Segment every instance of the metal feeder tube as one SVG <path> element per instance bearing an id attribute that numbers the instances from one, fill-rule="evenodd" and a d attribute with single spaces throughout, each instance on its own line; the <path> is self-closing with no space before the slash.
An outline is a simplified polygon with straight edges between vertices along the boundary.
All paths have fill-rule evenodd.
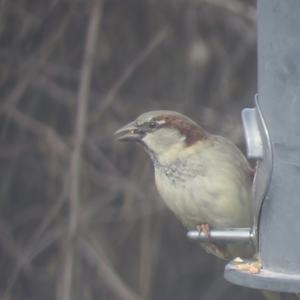
<path id="1" fill-rule="evenodd" d="M 257 104 L 268 134 L 267 139 L 261 121 L 258 126 L 263 143 L 263 157 L 259 159 L 256 177 L 254 184 L 254 191 L 257 220 L 258 244 L 258 255 L 263 268 L 257 275 L 237 270 L 232 263 L 227 265 L 225 271 L 225 278 L 233 283 L 254 288 L 284 292 L 300 292 L 300 137 L 300 0 L 258 0 L 258 100 Z M 262 118 L 258 117 L 258 121 Z"/>

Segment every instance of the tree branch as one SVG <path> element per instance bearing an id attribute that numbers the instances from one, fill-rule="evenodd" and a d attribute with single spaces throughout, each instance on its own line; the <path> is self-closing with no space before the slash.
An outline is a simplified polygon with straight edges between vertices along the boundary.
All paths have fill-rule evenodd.
<path id="1" fill-rule="evenodd" d="M 102 10 L 102 3 L 100 0 L 96 0 L 91 7 L 91 13 L 88 27 L 84 54 L 80 76 L 80 82 L 77 100 L 77 112 L 75 122 L 75 134 L 74 146 L 70 160 L 70 172 L 69 209 L 70 209 L 68 225 L 68 233 L 66 241 L 65 254 L 65 259 L 60 299 L 65 300 L 72 300 L 72 283 L 75 249 L 75 240 L 77 233 L 79 218 L 80 192 L 80 177 L 82 161 L 82 150 L 86 129 L 86 122 L 88 101 L 90 90 L 90 86 L 92 70 L 99 26 Z"/>

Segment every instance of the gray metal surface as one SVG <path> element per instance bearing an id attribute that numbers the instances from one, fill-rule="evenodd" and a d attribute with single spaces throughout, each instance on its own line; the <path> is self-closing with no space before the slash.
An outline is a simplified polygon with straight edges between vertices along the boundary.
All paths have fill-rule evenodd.
<path id="1" fill-rule="evenodd" d="M 247 150 L 247 156 L 251 159 L 256 159 L 256 170 L 253 185 L 253 206 L 254 216 L 252 232 L 255 237 L 254 242 L 258 245 L 258 239 L 257 235 L 259 218 L 263 200 L 267 194 L 270 183 L 273 164 L 273 157 L 271 143 L 269 134 L 260 105 L 258 95 L 255 95 L 255 108 L 247 108 L 242 111 L 242 117 Z"/>
<path id="2" fill-rule="evenodd" d="M 251 228 L 234 228 L 232 229 L 227 228 L 223 229 L 214 229 L 210 230 L 209 235 L 207 235 L 203 232 L 200 232 L 196 230 L 194 231 L 189 231 L 187 234 L 188 238 L 192 240 L 198 240 L 202 242 L 208 242 L 229 243 L 233 243 L 248 242 L 253 239 L 253 233 Z"/>
<path id="3" fill-rule="evenodd" d="M 242 285 L 252 288 L 260 289 L 265 290 L 270 290 L 278 292 L 294 293 L 298 293 L 299 291 L 300 275 L 293 275 L 281 273 L 273 272 L 266 270 L 262 269 L 260 273 L 256 274 L 251 274 L 247 272 L 238 271 L 234 263 L 231 263 L 226 266 L 225 271 L 225 277 L 228 281 Z"/>
<path id="4" fill-rule="evenodd" d="M 264 156 L 264 150 L 263 143 L 257 118 L 257 109 L 255 108 L 246 108 L 242 110 L 242 119 L 244 128 L 244 132 L 247 150 L 247 154 L 248 158 L 261 160 Z"/>
<path id="5" fill-rule="evenodd" d="M 266 192 L 260 212 L 259 225 L 259 254 L 263 269 L 258 276 L 235 270 L 230 263 L 225 270 L 225 277 L 232 282 L 246 286 L 287 292 L 300 292 L 300 158 L 300 0 L 258 0 L 258 90 L 260 107 L 269 131 L 273 158 L 272 174 L 268 190 Z M 255 184 L 259 184 L 257 178 Z"/>

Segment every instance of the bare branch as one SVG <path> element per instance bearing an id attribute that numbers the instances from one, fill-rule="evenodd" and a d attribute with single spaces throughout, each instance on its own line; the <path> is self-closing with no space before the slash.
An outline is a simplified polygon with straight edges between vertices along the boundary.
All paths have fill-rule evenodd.
<path id="1" fill-rule="evenodd" d="M 74 132 L 75 138 L 73 152 L 72 150 L 70 161 L 70 185 L 69 198 L 70 212 L 68 226 L 68 234 L 66 243 L 65 256 L 61 294 L 60 298 L 63 300 L 72 300 L 72 278 L 74 263 L 74 242 L 76 237 L 79 217 L 80 193 L 80 179 L 82 160 L 81 161 L 82 152 L 82 148 L 84 140 L 86 128 L 86 124 L 87 108 L 90 89 L 91 74 L 96 46 L 100 20 L 102 11 L 102 1 L 98 0 L 95 0 L 93 5 L 91 7 L 91 13 L 87 33 L 84 56 L 80 76 L 80 82 L 77 101 L 77 112 L 75 122 L 75 128 Z"/>
<path id="2" fill-rule="evenodd" d="M 99 278 L 107 284 L 110 288 L 112 292 L 116 295 L 117 299 L 124 300 L 141 300 L 141 298 L 133 291 L 131 289 L 117 274 L 117 273 L 110 264 L 109 261 L 99 243 L 96 239 L 89 241 L 83 238 L 79 239 L 79 244 L 81 252 L 87 261 L 90 265 L 97 268 Z"/>
<path id="3" fill-rule="evenodd" d="M 56 151 L 60 153 L 64 153 L 67 149 L 67 147 L 65 143 L 59 136 L 52 128 L 45 125 L 35 119 L 20 111 L 14 106 L 10 105 L 3 105 L 0 110 L 0 114 L 4 114 L 10 117 L 14 121 L 19 124 L 21 128 L 28 130 L 44 140 L 46 140 L 47 144 L 56 149 Z"/>
<path id="4" fill-rule="evenodd" d="M 90 122 L 91 123 L 98 121 L 101 116 L 105 111 L 112 103 L 115 99 L 115 97 L 121 88 L 126 82 L 147 58 L 168 36 L 170 31 L 166 28 L 164 28 L 154 37 L 141 53 L 137 56 L 135 60 L 131 62 L 127 68 L 124 71 L 119 78 L 112 87 L 96 109 L 94 114 L 91 115 Z"/>

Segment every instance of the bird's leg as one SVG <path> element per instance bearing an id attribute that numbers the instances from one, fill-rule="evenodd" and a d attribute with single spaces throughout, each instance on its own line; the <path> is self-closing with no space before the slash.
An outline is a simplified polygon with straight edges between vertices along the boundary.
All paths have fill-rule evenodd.
<path id="1" fill-rule="evenodd" d="M 197 224 L 196 228 L 199 232 L 204 234 L 208 239 L 209 241 L 210 239 L 210 228 L 209 224 L 205 223 L 203 223 L 198 225 Z"/>
<path id="2" fill-rule="evenodd" d="M 207 237 L 208 241 L 208 242 L 203 243 L 203 245 L 202 245 L 207 252 L 216 256 L 220 258 L 221 259 L 227 260 L 229 258 L 225 248 L 221 245 L 217 245 L 217 244 L 211 242 L 210 229 L 211 229 L 209 225 L 210 224 L 204 223 L 197 225 L 196 228 L 199 233 L 203 234 Z"/>

